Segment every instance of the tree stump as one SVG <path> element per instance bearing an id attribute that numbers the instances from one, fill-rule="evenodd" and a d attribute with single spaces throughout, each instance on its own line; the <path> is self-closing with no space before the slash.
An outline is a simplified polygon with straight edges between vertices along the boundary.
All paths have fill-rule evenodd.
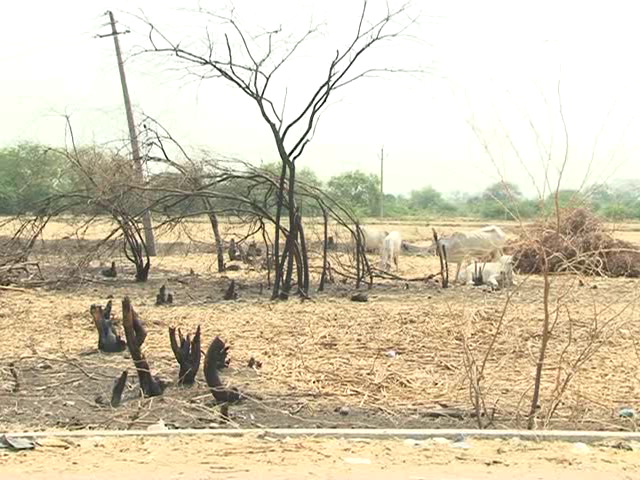
<path id="1" fill-rule="evenodd" d="M 235 280 L 231 280 L 231 282 L 225 293 L 223 297 L 223 299 L 227 301 L 230 300 L 235 300 L 238 298 L 238 294 L 236 290 L 236 287 Z"/>
<path id="2" fill-rule="evenodd" d="M 160 288 L 158 293 L 156 297 L 156 305 L 164 305 L 173 304 L 173 294 L 169 292 L 165 285 L 163 284 Z"/>
<path id="3" fill-rule="evenodd" d="M 119 406 L 121 402 L 124 389 L 128 376 L 128 370 L 124 370 L 120 376 L 115 383 L 112 391 L 112 395 L 110 403 L 111 407 L 115 408 Z"/>
<path id="4" fill-rule="evenodd" d="M 136 324 L 141 325 L 139 320 L 136 322 L 137 315 L 132 306 L 129 298 L 125 297 L 122 302 L 123 318 L 123 325 L 127 341 L 127 346 L 137 372 L 141 390 L 146 398 L 161 395 L 166 387 L 166 384 L 161 380 L 151 375 L 150 367 L 140 348 L 145 338 L 138 338 L 138 332 L 135 327 Z"/>
<path id="5" fill-rule="evenodd" d="M 195 384 L 195 378 L 200 366 L 201 348 L 201 330 L 199 325 L 192 340 L 189 335 L 184 337 L 178 328 L 179 344 L 176 335 L 176 327 L 169 327 L 169 333 L 171 346 L 175 357 L 179 364 L 179 369 L 178 384 L 189 386 Z"/>
<path id="6" fill-rule="evenodd" d="M 103 352 L 110 353 L 121 352 L 125 350 L 126 346 L 126 342 L 121 339 L 116 329 L 111 316 L 112 302 L 110 299 L 105 308 L 100 305 L 92 304 L 90 307 L 90 312 L 99 335 L 98 342 L 98 349 Z"/>
<path id="7" fill-rule="evenodd" d="M 240 246 L 236 244 L 235 239 L 231 239 L 228 250 L 228 254 L 230 261 L 241 261 L 242 259 L 242 250 Z"/>
<path id="8" fill-rule="evenodd" d="M 115 278 L 117 277 L 117 273 L 115 261 L 112 261 L 111 266 L 109 269 L 102 269 L 101 273 L 104 277 L 111 278 Z"/>
<path id="9" fill-rule="evenodd" d="M 210 345 L 205 356 L 204 371 L 204 376 L 217 405 L 218 403 L 221 407 L 223 417 L 228 417 L 228 405 L 239 402 L 242 398 L 242 394 L 234 387 L 228 388 L 222 384 L 219 374 L 219 370 L 228 366 L 229 360 L 227 357 L 229 348 L 217 335 Z"/>

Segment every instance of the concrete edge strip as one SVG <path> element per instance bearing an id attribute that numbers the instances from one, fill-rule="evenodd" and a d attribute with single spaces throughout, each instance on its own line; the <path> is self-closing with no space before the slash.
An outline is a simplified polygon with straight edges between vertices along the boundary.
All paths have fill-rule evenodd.
<path id="1" fill-rule="evenodd" d="M 463 437 L 481 439 L 505 439 L 518 438 L 531 441 L 558 441 L 592 443 L 607 440 L 615 440 L 640 441 L 640 432 L 586 431 L 561 431 L 497 430 L 456 429 L 279 429 L 174 429 L 154 431 L 144 430 L 96 430 L 21 432 L 2 432 L 0 435 L 40 438 L 55 437 L 64 438 L 85 437 L 129 437 L 133 436 L 150 437 L 165 437 L 203 435 L 223 437 L 235 437 L 251 435 L 259 435 L 284 438 L 289 437 L 364 439 L 407 439 L 424 440 L 437 437 L 452 439 Z"/>

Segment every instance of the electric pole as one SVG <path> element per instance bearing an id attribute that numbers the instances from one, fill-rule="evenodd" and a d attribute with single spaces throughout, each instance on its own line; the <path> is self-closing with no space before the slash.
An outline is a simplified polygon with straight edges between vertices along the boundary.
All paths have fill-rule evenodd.
<path id="1" fill-rule="evenodd" d="M 381 149 L 380 158 L 380 218 L 382 219 L 384 216 L 384 193 L 383 182 L 384 160 L 384 145 Z"/>
<path id="2" fill-rule="evenodd" d="M 114 16 L 112 12 L 108 11 L 111 28 L 111 35 L 113 37 L 124 100 L 133 159 L 138 179 L 141 185 L 144 183 L 144 174 L 133 116 L 131 105 L 121 53 L 118 37 L 119 33 L 116 29 Z M 156 256 L 156 248 L 150 209 L 146 207 L 142 216 L 145 238 L 145 242 L 149 256 Z M 102 37 L 109 35 L 103 35 Z"/>

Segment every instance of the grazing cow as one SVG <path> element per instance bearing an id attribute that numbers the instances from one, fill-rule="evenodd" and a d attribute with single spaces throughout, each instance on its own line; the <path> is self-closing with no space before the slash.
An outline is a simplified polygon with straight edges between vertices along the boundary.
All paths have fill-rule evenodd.
<path id="1" fill-rule="evenodd" d="M 509 287 L 514 285 L 513 276 L 513 259 L 512 255 L 504 255 L 499 258 L 497 262 L 479 263 L 467 266 L 466 270 L 461 273 L 460 280 L 462 284 L 473 284 L 475 274 L 481 278 L 481 284 L 486 284 L 496 289 Z"/>
<path id="2" fill-rule="evenodd" d="M 402 243 L 402 238 L 400 233 L 396 231 L 393 231 L 384 238 L 381 254 L 381 269 L 386 270 L 391 268 L 391 260 L 395 266 L 396 270 L 398 269 L 398 259 L 400 254 Z"/>
<path id="3" fill-rule="evenodd" d="M 364 246 L 366 252 L 372 252 L 381 251 L 385 237 L 389 234 L 387 233 L 389 232 L 376 230 L 369 227 L 361 227 L 362 232 L 364 237 Z"/>
<path id="4" fill-rule="evenodd" d="M 493 261 L 497 259 L 503 254 L 502 249 L 506 243 L 507 237 L 505 233 L 497 226 L 490 226 L 469 232 L 457 232 L 439 239 L 439 246 L 444 246 L 448 262 L 456 263 L 457 265 L 454 282 L 457 280 L 462 264 L 467 262 L 469 258 L 482 258 L 490 254 Z M 437 245 L 433 244 L 429 248 L 430 253 L 435 254 Z"/>

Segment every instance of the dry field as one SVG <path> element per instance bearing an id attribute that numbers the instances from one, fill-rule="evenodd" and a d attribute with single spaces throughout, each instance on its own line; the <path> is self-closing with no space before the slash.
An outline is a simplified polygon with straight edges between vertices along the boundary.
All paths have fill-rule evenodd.
<path id="1" fill-rule="evenodd" d="M 222 422 L 200 373 L 197 386 L 188 389 L 171 386 L 162 397 L 142 399 L 138 396 L 133 367 L 128 355 L 97 353 L 97 337 L 88 306 L 113 298 L 116 316 L 121 316 L 120 300 L 127 294 L 150 332 L 143 348 L 154 374 L 175 382 L 178 368 L 170 348 L 167 329 L 174 324 L 191 333 L 201 324 L 205 347 L 217 334 L 231 345 L 231 365 L 222 378 L 251 397 L 231 410 L 231 424 L 249 427 L 384 426 L 433 428 L 475 426 L 467 365 L 486 361 L 482 383 L 484 401 L 494 415 L 493 428 L 524 426 L 531 399 L 543 314 L 543 282 L 539 276 L 519 277 L 517 288 L 493 293 L 480 288 L 458 286 L 445 290 L 432 283 L 376 280 L 367 303 L 350 302 L 353 286 L 338 281 L 308 301 L 271 302 L 264 272 L 248 268 L 219 275 L 215 270 L 216 261 L 207 222 L 196 222 L 158 235 L 160 255 L 152 260 L 150 280 L 143 284 L 134 283 L 133 271 L 117 248 L 106 249 L 84 270 L 82 281 L 53 283 L 20 291 L 0 291 L 0 429 L 96 428 L 119 429 L 144 428 L 161 420 L 171 427 L 212 427 Z M 620 418 L 618 413 L 623 406 L 640 410 L 640 321 L 637 305 L 640 280 L 591 278 L 580 280 L 564 275 L 552 278 L 551 301 L 555 322 L 543 373 L 539 427 L 637 430 L 637 419 Z M 107 223 L 76 235 L 77 221 L 48 225 L 34 255 L 48 280 L 79 261 L 91 241 L 99 240 L 110 227 Z M 432 225 L 443 232 L 476 227 L 472 222 L 455 221 L 437 224 L 398 222 L 384 228 L 400 230 L 407 241 L 428 244 Z M 438 271 L 437 259 L 403 255 L 398 275 L 409 279 Z M 130 386 L 125 393 L 125 402 L 116 410 L 107 405 L 114 380 L 124 368 L 130 371 Z M 639 224 L 615 225 L 618 237 L 640 244 Z M 155 307 L 155 293 L 163 283 L 174 293 L 175 305 Z M 232 278 L 240 284 L 240 299 L 230 302 L 222 301 L 222 293 Z M 103 279 L 98 271 L 114 259 L 121 269 L 117 279 Z M 224 224 L 225 238 L 240 237 L 244 226 Z M 559 401 L 554 416 L 545 424 L 544 413 L 555 398 Z M 263 363 L 257 370 L 246 365 L 251 356 Z M 504 224 L 505 231 L 515 235 L 518 224 Z M 308 224 L 307 231 L 316 235 L 320 226 Z M 489 351 L 504 310 L 504 322 Z M 565 390 L 561 384 L 568 374 L 572 378 Z"/>

